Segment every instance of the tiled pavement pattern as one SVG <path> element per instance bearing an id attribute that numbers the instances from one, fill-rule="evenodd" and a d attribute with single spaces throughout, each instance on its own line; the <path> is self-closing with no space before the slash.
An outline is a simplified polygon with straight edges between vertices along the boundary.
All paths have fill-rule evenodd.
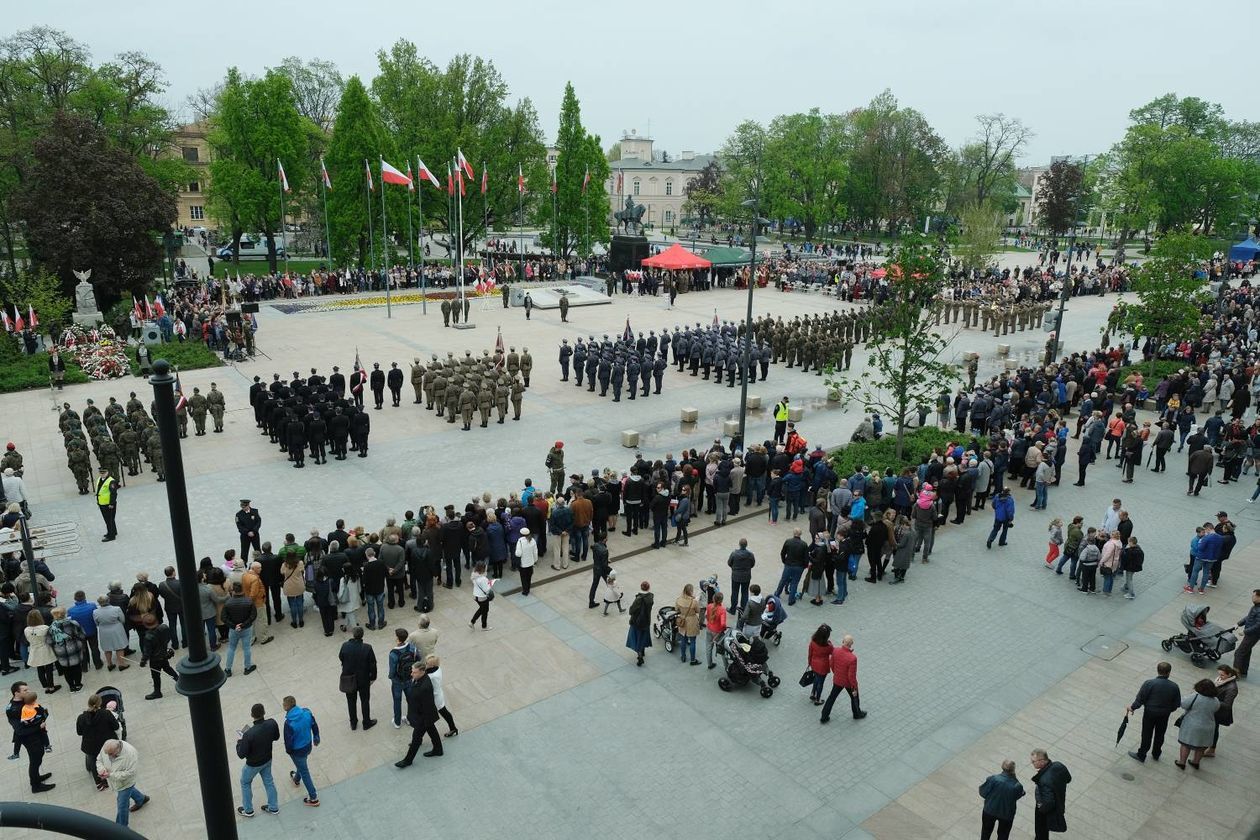
<path id="1" fill-rule="evenodd" d="M 1041 744 L 1070 765 L 1077 780 L 1069 790 L 1069 837 L 1163 836 L 1132 816 L 1144 814 L 1186 837 L 1231 837 L 1255 821 L 1255 809 L 1219 807 L 1213 795 L 1236 801 L 1256 763 L 1255 705 L 1245 684 L 1221 757 L 1198 778 L 1179 778 L 1170 764 L 1138 766 L 1111 745 L 1121 709 L 1161 653 L 1157 641 L 1178 628 L 1177 574 L 1191 527 L 1222 507 L 1234 513 L 1246 545 L 1260 519 L 1242 500 L 1244 488 L 1219 488 L 1191 502 L 1182 495 L 1176 457 L 1171 472 L 1122 486 L 1113 468 L 1095 467 L 1086 488 L 1055 488 L 1046 514 L 1030 512 L 1023 492 L 1009 548 L 983 550 L 990 513 L 941 532 L 932 564 L 915 564 L 904 587 L 854 583 L 844 607 L 796 605 L 770 661 L 785 683 L 766 701 L 753 688 L 722 694 L 713 671 L 682 666 L 657 646 L 641 670 L 624 647 L 625 619 L 586 610 L 587 571 L 494 602 L 491 634 L 466 630 L 469 596 L 443 597 L 437 615 L 449 704 L 462 730 L 441 760 L 421 759 L 405 773 L 392 767 L 410 734 L 388 726 L 388 687 L 378 680 L 373 700 L 381 726 L 369 733 L 349 732 L 333 669 L 340 639 L 280 626 L 275 643 L 257 649 L 259 672 L 230 679 L 223 691 L 230 731 L 257 700 L 278 714 L 280 696 L 294 692 L 320 719 L 325 740 L 311 760 L 324 807 L 305 809 L 277 758 L 282 814 L 241 823 L 242 836 L 355 836 L 404 824 L 404 813 L 419 812 L 418 829 L 455 837 L 501 834 L 559 837 L 772 831 L 794 837 L 933 837 L 974 835 L 977 784 L 1005 757 L 1016 758 L 1026 781 L 1028 749 Z M 457 494 L 500 484 L 497 475 L 540 474 L 534 455 L 556 436 L 557 409 L 567 424 L 608 423 L 607 409 L 548 380 L 555 364 L 535 347 L 537 406 L 511 438 L 530 444 L 491 447 L 427 418 L 404 424 L 388 410 L 376 414 L 372 458 L 288 473 L 241 413 L 225 440 L 189 438 L 197 537 L 206 554 L 231 545 L 231 499 L 250 494 L 263 508 L 268 533 L 304 529 L 348 509 L 398 513 L 417 494 Z M 1114 494 L 1124 497 L 1148 556 L 1136 601 L 1083 596 L 1041 568 L 1047 519 L 1081 512 L 1093 523 Z M 198 805 L 183 700 L 144 703 L 149 681 L 135 670 L 114 679 L 127 693 L 132 736 L 147 763 L 140 782 L 155 800 L 132 824 L 148 836 L 203 837 L 199 821 L 174 816 Z M 724 557 L 742 535 L 760 559 L 755 580 L 773 586 L 787 523 L 771 528 L 758 516 L 697 536 L 690 547 L 638 554 L 616 564 L 630 596 L 639 578 L 651 579 L 659 606 L 673 601 L 684 582 L 724 569 Z M 85 522 L 85 552 L 57 566 L 72 580 L 130 576 L 133 566 L 156 567 L 170 550 L 164 526 L 140 530 L 162 495 L 148 478 L 124 497 L 123 539 L 98 554 L 93 509 L 78 497 L 36 499 L 41 520 L 71 515 Z M 867 720 L 853 723 L 840 708 L 826 729 L 796 684 L 808 635 L 823 620 L 856 637 Z M 83 695 L 52 697 L 55 751 L 46 763 L 61 784 L 46 800 L 109 814 L 113 807 L 84 780 L 72 726 Z M 1220 589 L 1207 596 L 1224 620 L 1241 616 L 1258 563 L 1240 547 Z M 729 409 L 731 391 L 669 375 L 678 403 Z M 833 411 L 806 415 L 811 440 L 843 441 L 857 417 Z M 276 320 L 274 341 L 295 354 L 261 371 L 303 369 L 313 346 Z M 600 331 L 618 329 L 628 310 L 636 330 L 661 303 L 637 300 L 608 307 Z M 775 369 L 769 390 L 820 396 L 821 379 Z M 600 429 L 604 444 L 582 448 L 579 462 L 622 464 L 613 429 Z M 1131 646 L 1113 662 L 1094 660 L 1078 648 L 1103 633 Z M 623 410 L 671 429 L 675 400 L 653 400 Z M 734 317 L 741 296 L 721 292 L 689 301 L 697 320 L 713 305 Z M 808 297 L 771 295 L 759 300 L 785 315 L 821 302 Z M 47 421 L 30 396 L 0 401 L 31 423 Z M 0 796 L 24 796 L 24 766 L 12 763 Z M 673 432 L 647 451 L 704 443 L 707 431 L 681 441 Z M 1021 811 L 1016 836 L 1031 836 L 1030 797 Z M 613 537 L 614 556 L 649 539 Z M 1080 302 L 1081 311 L 1100 316 L 1113 300 Z M 1190 683 L 1190 664 L 1174 653 L 1175 676 Z M 1029 332 L 1015 337 L 1034 353 L 1045 336 Z M 452 333 L 435 332 L 432 340 L 459 350 Z M 373 641 L 381 658 L 392 640 L 376 632 Z M 1080 343 L 1097 327 L 1077 318 Z M 414 619 L 410 609 L 391 613 L 394 624 Z M 506 333 L 523 327 L 515 310 L 504 328 Z M 962 336 L 966 349 L 981 344 L 971 330 Z M 503 469 L 482 470 L 488 451 Z M 348 326 L 365 315 L 337 315 Z M 475 348 L 494 340 L 487 329 Z"/>

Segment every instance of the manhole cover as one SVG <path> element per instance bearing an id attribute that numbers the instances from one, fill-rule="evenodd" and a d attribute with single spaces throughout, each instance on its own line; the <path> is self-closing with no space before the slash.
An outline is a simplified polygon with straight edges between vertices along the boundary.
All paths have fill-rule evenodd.
<path id="1" fill-rule="evenodd" d="M 1111 661 L 1127 649 L 1128 645 L 1120 641 L 1104 635 L 1096 637 L 1081 648 L 1083 652 L 1106 661 Z"/>
<path id="2" fill-rule="evenodd" d="M 593 438 L 588 438 L 583 440 L 583 443 L 587 445 L 597 445 L 603 442 L 599 439 Z"/>

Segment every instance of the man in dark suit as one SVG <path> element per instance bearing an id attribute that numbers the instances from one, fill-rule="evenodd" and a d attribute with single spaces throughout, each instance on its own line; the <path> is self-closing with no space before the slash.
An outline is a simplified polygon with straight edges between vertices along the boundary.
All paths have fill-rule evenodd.
<path id="1" fill-rule="evenodd" d="M 242 561 L 248 562 L 251 547 L 256 551 L 260 550 L 260 540 L 261 520 L 260 513 L 252 507 L 250 499 L 241 499 L 240 504 L 241 508 L 236 515 L 236 524 L 240 538 L 240 553 Z"/>
<path id="2" fill-rule="evenodd" d="M 422 663 L 418 662 L 412 665 L 411 681 L 406 690 L 408 708 L 407 718 L 414 731 L 405 757 L 394 765 L 402 769 L 411 765 L 425 735 L 429 736 L 432 746 L 430 751 L 424 753 L 424 757 L 434 757 L 443 755 L 441 741 L 435 725 L 438 715 L 434 697 L 432 683 Z"/>
<path id="3" fill-rule="evenodd" d="M 358 716 L 356 712 L 356 696 L 362 708 L 363 727 L 366 732 L 378 723 L 370 717 L 370 685 L 377 677 L 377 665 L 374 652 L 371 646 L 363 642 L 364 627 L 356 626 L 353 631 L 353 638 L 343 643 L 339 653 L 341 665 L 342 686 L 346 696 L 351 727 L 352 731 L 358 727 Z"/>
<path id="4" fill-rule="evenodd" d="M 1142 722 L 1140 746 L 1136 752 L 1129 752 L 1129 756 L 1140 762 L 1144 762 L 1148 751 L 1154 760 L 1159 761 L 1169 716 L 1181 706 L 1181 692 L 1177 684 L 1169 678 L 1172 664 L 1160 661 L 1157 665 L 1157 677 L 1144 681 L 1134 700 L 1126 709 L 1127 714 L 1144 707 Z"/>

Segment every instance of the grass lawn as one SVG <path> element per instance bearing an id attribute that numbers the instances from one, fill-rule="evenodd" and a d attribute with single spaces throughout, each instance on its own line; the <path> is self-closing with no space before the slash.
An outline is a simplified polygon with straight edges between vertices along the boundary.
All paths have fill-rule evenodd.
<path id="1" fill-rule="evenodd" d="M 221 357 L 199 341 L 187 341 L 182 343 L 178 342 L 167 343 L 150 348 L 152 360 L 165 359 L 171 363 L 176 370 L 184 371 L 219 366 L 223 365 Z M 139 374 L 140 370 L 136 355 L 136 346 L 128 347 L 127 354 L 133 374 Z M 66 379 L 69 381 L 69 371 Z"/>
<path id="2" fill-rule="evenodd" d="M 25 355 L 0 363 L 0 393 L 5 393 L 49 387 L 48 354 L 40 352 L 32 356 Z M 65 384 L 86 383 L 90 379 L 74 362 L 67 360 L 66 365 Z"/>
<path id="3" fill-rule="evenodd" d="M 266 260 L 242 260 L 238 269 L 228 260 L 220 260 L 216 259 L 213 273 L 214 277 L 224 277 L 230 274 L 234 275 L 239 270 L 240 275 L 253 274 L 258 275 L 268 273 L 268 264 Z M 325 260 L 312 258 L 311 259 L 293 258 L 288 261 L 289 271 L 303 274 L 307 274 L 325 264 Z M 278 270 L 283 271 L 285 263 L 281 260 L 277 260 Z"/>

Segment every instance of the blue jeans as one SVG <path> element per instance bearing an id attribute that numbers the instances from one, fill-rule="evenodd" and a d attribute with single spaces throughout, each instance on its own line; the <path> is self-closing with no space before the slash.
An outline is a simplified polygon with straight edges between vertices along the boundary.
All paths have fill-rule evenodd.
<path id="1" fill-rule="evenodd" d="M 1196 578 L 1198 581 L 1197 588 L 1201 589 L 1205 588 L 1210 578 L 1210 571 L 1214 561 L 1195 558 L 1189 578 L 1189 584 L 1192 588 L 1196 588 Z"/>
<path id="2" fill-rule="evenodd" d="M 228 641 L 228 650 L 225 665 L 227 671 L 231 671 L 238 645 L 243 646 L 243 654 L 246 669 L 252 666 L 251 648 L 253 636 L 253 630 L 252 625 L 239 631 L 233 627 L 229 628 Z"/>
<path id="3" fill-rule="evenodd" d="M 765 494 L 766 482 L 765 476 L 754 478 L 745 477 L 745 485 L 744 489 L 745 501 L 746 505 L 752 505 L 755 492 L 756 503 L 761 504 Z"/>
<path id="4" fill-rule="evenodd" d="M 668 542 L 669 522 L 668 518 L 662 518 L 653 521 L 654 545 L 664 545 Z"/>
<path id="5" fill-rule="evenodd" d="M 1106 594 L 1110 594 L 1112 590 L 1115 576 L 1114 573 L 1102 572 L 1103 580 L 1103 592 Z"/>
<path id="6" fill-rule="evenodd" d="M 680 659 L 685 662 L 696 659 L 696 636 L 679 635 L 679 640 Z"/>
<path id="7" fill-rule="evenodd" d="M 570 532 L 570 558 L 576 561 L 578 560 L 585 561 L 588 551 L 589 527 L 578 527 L 574 526 Z"/>
<path id="8" fill-rule="evenodd" d="M 318 801 L 318 795 L 308 768 L 309 747 L 306 752 L 298 753 L 290 753 L 290 757 L 301 782 L 305 785 L 308 797 L 312 801 Z"/>
<path id="9" fill-rule="evenodd" d="M 775 497 L 769 497 L 769 509 L 768 513 L 769 521 L 773 523 L 777 523 L 779 518 L 779 511 L 780 499 Z"/>
<path id="10" fill-rule="evenodd" d="M 835 597 L 832 602 L 834 604 L 839 604 L 844 602 L 847 598 L 847 589 L 848 577 L 847 568 L 836 569 L 835 580 Z"/>
<path id="11" fill-rule="evenodd" d="M 1069 555 L 1066 551 L 1061 555 L 1056 567 L 1056 572 L 1061 572 L 1064 565 L 1070 562 L 1069 577 L 1073 579 L 1077 578 L 1077 557 L 1079 553 L 1079 545 L 1076 550 Z"/>
<path id="12" fill-rule="evenodd" d="M 393 723 L 400 726 L 402 722 L 402 701 L 406 687 L 404 683 L 391 675 L 390 681 L 393 705 Z"/>
<path id="13" fill-rule="evenodd" d="M 117 789 L 116 794 L 116 823 L 123 826 L 129 826 L 129 808 L 132 803 L 139 805 L 144 801 L 144 795 L 133 785 L 127 788 Z"/>
<path id="14" fill-rule="evenodd" d="M 1047 497 L 1048 487 L 1044 482 L 1035 482 L 1035 494 L 1034 507 L 1041 510 L 1047 509 L 1048 501 Z"/>
<path id="15" fill-rule="evenodd" d="M 216 624 L 216 619 L 212 617 L 204 620 L 204 623 L 207 635 L 208 642 L 211 647 L 217 648 L 218 644 L 218 640 Z"/>
<path id="16" fill-rule="evenodd" d="M 789 492 L 785 492 L 786 508 L 786 513 L 785 518 L 788 520 L 794 520 L 799 514 L 799 494 Z"/>
<path id="17" fill-rule="evenodd" d="M 304 621 L 304 596 L 288 596 L 287 599 L 289 606 L 291 621 L 297 623 Z"/>
<path id="18" fill-rule="evenodd" d="M 240 781 L 243 807 L 246 812 L 253 812 L 252 795 L 252 782 L 256 776 L 261 776 L 267 797 L 267 807 L 272 810 L 278 810 L 278 797 L 271 770 L 273 762 L 269 761 L 259 767 L 253 767 L 247 764 L 243 766 Z"/>
<path id="19" fill-rule="evenodd" d="M 384 615 L 384 609 L 385 593 L 366 595 L 367 617 L 368 626 L 383 626 L 385 622 Z"/>
<path id="20" fill-rule="evenodd" d="M 1006 545 L 1006 536 L 1011 524 L 1010 522 L 995 522 L 987 540 L 988 545 L 992 543 L 994 539 L 998 537 L 999 531 L 1001 531 L 1001 536 L 999 540 L 999 545 Z"/>
<path id="21" fill-rule="evenodd" d="M 813 681 L 811 689 L 811 698 L 821 699 L 821 693 L 826 681 L 827 673 L 822 674 L 814 673 L 812 675 Z"/>
<path id="22" fill-rule="evenodd" d="M 786 588 L 789 596 L 789 605 L 794 604 L 798 597 L 798 587 L 800 579 L 804 571 L 803 567 L 785 565 L 776 589 L 774 593 L 776 597 L 780 596 Z"/>

